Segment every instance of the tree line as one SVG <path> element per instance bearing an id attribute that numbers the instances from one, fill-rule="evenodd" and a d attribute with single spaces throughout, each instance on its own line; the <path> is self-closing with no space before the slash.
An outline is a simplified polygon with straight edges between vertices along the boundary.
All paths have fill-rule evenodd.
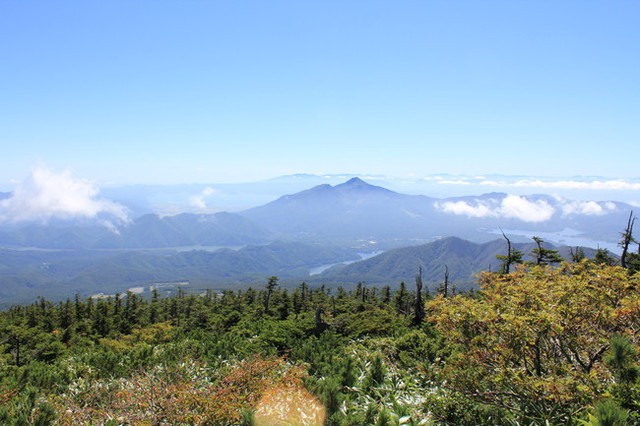
<path id="1" fill-rule="evenodd" d="M 473 424 L 632 424 L 639 420 L 638 331 L 640 327 L 640 276 L 622 268 L 585 259 L 572 264 L 515 266 L 509 273 L 487 272 L 479 276 L 480 291 L 465 293 L 430 292 L 423 285 L 419 269 L 414 284 L 377 288 L 361 283 L 351 290 L 324 287 L 310 288 L 305 282 L 292 290 L 279 287 L 277 277 L 269 277 L 262 286 L 244 290 L 163 296 L 156 291 L 148 299 L 132 293 L 102 298 L 77 298 L 55 303 L 42 299 L 25 306 L 17 306 L 0 313 L 0 424 L 121 424 L 146 422 L 153 424 L 271 424 L 301 415 L 318 425 Z"/>
<path id="2" fill-rule="evenodd" d="M 578 247 L 571 254 L 571 262 L 563 261 L 536 236 L 531 262 L 524 262 L 505 234 L 507 250 L 501 270 L 478 275 L 479 290 L 456 293 L 446 275 L 436 290 L 425 287 L 418 264 L 415 282 L 377 288 L 363 282 L 350 289 L 323 286 L 314 288 L 303 282 L 293 289 L 282 288 L 274 275 L 253 288 L 188 294 L 182 290 L 170 298 L 156 290 L 148 298 L 129 292 L 106 297 L 69 299 L 56 303 L 43 299 L 0 312 L 0 424 L 14 425 L 81 424 L 165 424 L 262 425 L 303 422 L 314 425 L 440 425 L 513 424 L 619 425 L 640 423 L 640 368 L 637 349 L 640 342 L 640 275 L 636 266 L 637 254 L 632 251 L 634 218 L 632 214 L 621 237 L 625 265 L 606 252 L 586 260 Z"/>

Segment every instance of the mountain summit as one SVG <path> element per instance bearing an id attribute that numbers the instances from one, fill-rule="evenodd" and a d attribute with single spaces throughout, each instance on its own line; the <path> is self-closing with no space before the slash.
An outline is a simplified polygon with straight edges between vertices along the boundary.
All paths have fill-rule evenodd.
<path id="1" fill-rule="evenodd" d="M 325 184 L 294 194 L 284 196 L 266 205 L 250 209 L 240 213 L 257 224 L 278 233 L 313 239 L 322 238 L 351 240 L 358 239 L 403 238 L 415 238 L 418 231 L 415 225 L 416 219 L 428 216 L 433 210 L 434 199 L 424 196 L 404 195 L 378 186 L 372 185 L 359 178 L 355 177 L 341 184 L 333 186 Z"/>
<path id="2" fill-rule="evenodd" d="M 335 186 L 335 188 L 344 188 L 360 186 L 374 186 L 369 184 L 360 178 L 356 177 L 354 177 L 343 183 Z"/>
<path id="3" fill-rule="evenodd" d="M 368 183 L 360 178 L 355 177 L 343 183 L 334 186 L 333 189 L 338 192 L 346 192 L 353 193 L 357 192 L 362 193 L 372 193 L 385 194 L 388 196 L 395 196 L 393 195 L 401 196 L 401 194 L 395 192 L 382 187 L 373 185 Z"/>

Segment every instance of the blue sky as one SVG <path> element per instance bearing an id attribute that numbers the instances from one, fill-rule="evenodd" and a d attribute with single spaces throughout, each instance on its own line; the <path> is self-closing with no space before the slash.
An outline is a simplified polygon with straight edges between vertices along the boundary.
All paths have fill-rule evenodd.
<path id="1" fill-rule="evenodd" d="M 640 101 L 640 2 L 634 1 L 146 1 L 0 1 L 0 145 L 2 149 L 0 191 L 26 176 L 35 163 L 103 183 L 161 183 L 249 181 L 293 173 L 366 173 L 413 177 L 435 173 L 544 175 L 549 176 L 593 175 L 620 178 L 639 177 Z"/>

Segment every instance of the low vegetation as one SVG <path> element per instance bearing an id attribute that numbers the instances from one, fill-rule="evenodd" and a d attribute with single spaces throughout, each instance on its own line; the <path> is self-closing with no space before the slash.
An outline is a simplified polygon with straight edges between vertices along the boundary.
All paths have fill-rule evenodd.
<path id="1" fill-rule="evenodd" d="M 310 288 L 305 282 L 293 290 L 282 289 L 274 276 L 257 289 L 164 297 L 156 291 L 150 299 L 132 293 L 103 299 L 80 299 L 54 303 L 41 299 L 28 306 L 17 306 L 0 313 L 0 423 L 11 425 L 81 424 L 336 425 L 471 425 L 484 424 L 507 425 L 616 425 L 639 423 L 640 399 L 638 353 L 640 322 L 640 276 L 626 269 L 582 258 L 576 263 L 511 265 L 511 271 L 484 273 L 479 276 L 480 291 L 451 295 L 421 287 L 420 276 L 409 286 L 374 288 L 361 284 L 351 291 Z"/>

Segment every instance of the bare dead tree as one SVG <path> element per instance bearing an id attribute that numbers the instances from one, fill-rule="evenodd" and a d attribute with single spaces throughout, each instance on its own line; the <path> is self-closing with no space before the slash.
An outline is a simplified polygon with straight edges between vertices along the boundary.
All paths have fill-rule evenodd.
<path id="1" fill-rule="evenodd" d="M 627 259 L 626 260 L 629 246 L 631 242 L 635 242 L 635 239 L 633 237 L 633 228 L 636 217 L 633 216 L 633 211 L 631 211 L 628 220 L 627 225 L 624 232 L 621 233 L 622 239 L 619 244 L 622 248 L 622 252 L 620 260 L 620 263 L 623 268 L 628 268 Z"/>
<path id="2" fill-rule="evenodd" d="M 578 263 L 583 260 L 586 256 L 582 247 L 578 246 L 576 246 L 575 251 L 575 253 L 573 247 L 570 247 L 570 253 L 572 260 L 572 262 L 577 263 Z"/>
<path id="3" fill-rule="evenodd" d="M 522 263 L 523 252 L 513 249 L 510 239 L 506 235 L 502 229 L 500 229 L 503 236 L 507 243 L 507 255 L 496 255 L 497 259 L 502 261 L 502 263 L 500 272 L 506 274 L 510 273 L 510 266 L 515 263 Z"/>
<path id="4" fill-rule="evenodd" d="M 445 264 L 444 281 L 442 287 L 442 293 L 445 298 L 448 297 L 449 287 L 449 272 L 448 265 Z"/>

